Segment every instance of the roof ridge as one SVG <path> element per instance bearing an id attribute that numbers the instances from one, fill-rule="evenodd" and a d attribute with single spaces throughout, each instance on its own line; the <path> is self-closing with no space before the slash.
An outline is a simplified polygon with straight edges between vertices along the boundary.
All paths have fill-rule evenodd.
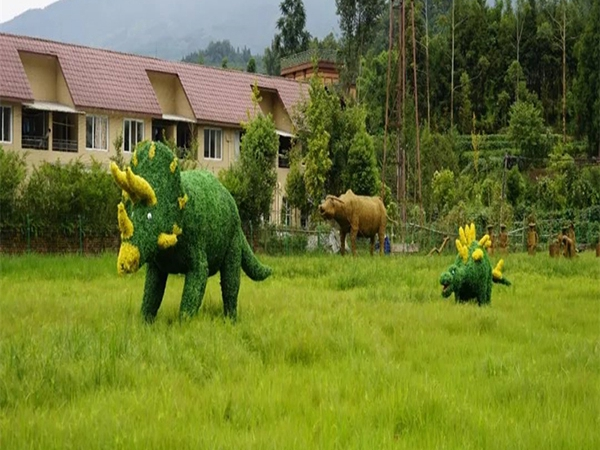
<path id="1" fill-rule="evenodd" d="M 0 31 L 0 36 L 5 36 L 20 39 L 24 39 L 53 44 L 66 47 L 74 47 L 125 56 L 133 57 L 177 65 L 191 66 L 204 69 L 245 75 L 250 77 L 255 76 L 263 78 L 271 79 L 278 82 L 285 82 L 297 85 L 302 83 L 298 81 L 275 75 L 249 72 L 232 68 L 226 68 L 204 65 L 182 60 L 176 61 L 134 53 L 118 51 L 110 49 L 60 41 L 33 36 L 9 33 Z"/>

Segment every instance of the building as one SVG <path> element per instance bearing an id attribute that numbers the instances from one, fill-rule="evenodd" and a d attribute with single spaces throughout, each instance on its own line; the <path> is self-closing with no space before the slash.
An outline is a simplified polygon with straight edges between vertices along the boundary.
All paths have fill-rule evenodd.
<path id="1" fill-rule="evenodd" d="M 284 198 L 285 181 L 289 170 L 288 156 L 293 130 L 291 115 L 294 106 L 301 98 L 303 85 L 293 80 L 152 58 L 22 36 L 0 33 L 0 144 L 6 149 L 27 152 L 27 160 L 32 166 L 44 161 L 69 161 L 77 157 L 85 163 L 94 159 L 108 164 L 110 158 L 116 154 L 115 144 L 122 138 L 121 149 L 127 159 L 138 142 L 147 139 L 159 140 L 163 137 L 176 143 L 179 148 L 189 148 L 197 142 L 199 166 L 215 172 L 230 167 L 239 154 L 242 123 L 253 108 L 251 97 L 252 85 L 257 84 L 262 99 L 260 105 L 262 112 L 272 114 L 280 141 L 278 161 L 278 181 L 271 220 L 275 223 L 290 222 L 291 215 Z"/>
<path id="2" fill-rule="evenodd" d="M 282 58 L 280 62 L 280 72 L 281 76 L 289 79 L 300 81 L 306 81 L 313 77 L 316 72 L 325 84 L 335 84 L 339 82 L 339 75 L 336 52 L 332 50 L 313 50 L 311 49 Z"/>

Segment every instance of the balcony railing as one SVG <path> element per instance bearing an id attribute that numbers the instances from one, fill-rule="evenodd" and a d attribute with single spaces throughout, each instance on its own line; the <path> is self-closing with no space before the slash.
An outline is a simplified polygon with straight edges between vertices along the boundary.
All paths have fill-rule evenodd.
<path id="1" fill-rule="evenodd" d="M 22 148 L 41 150 L 48 150 L 48 138 L 44 136 L 27 135 L 22 135 Z"/>
<path id="2" fill-rule="evenodd" d="M 63 139 L 53 139 L 52 144 L 52 150 L 55 151 L 71 152 L 76 153 L 78 152 L 78 144 L 77 140 Z"/>
<path id="3" fill-rule="evenodd" d="M 312 62 L 314 58 L 318 61 L 322 61 L 337 62 L 337 54 L 335 50 L 322 50 L 311 49 L 291 55 L 280 60 L 280 66 L 282 70 L 291 67 Z"/>

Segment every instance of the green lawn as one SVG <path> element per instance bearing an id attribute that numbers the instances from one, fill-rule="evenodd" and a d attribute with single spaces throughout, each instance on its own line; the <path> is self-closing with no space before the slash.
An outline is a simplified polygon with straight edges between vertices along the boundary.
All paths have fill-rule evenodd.
<path id="1" fill-rule="evenodd" d="M 507 256 L 504 273 L 514 286 L 494 286 L 490 308 L 459 304 L 441 298 L 438 277 L 454 257 L 370 257 L 363 252 L 357 259 L 337 256 L 259 257 L 274 268 L 274 276 L 259 284 L 243 277 L 236 324 L 223 319 L 218 277 L 211 278 L 199 316 L 181 324 L 177 315 L 184 278 L 172 276 L 155 324 L 143 325 L 139 315 L 145 270 L 128 278 L 116 276 L 116 255 L 98 257 L 0 256 L 0 449 L 85 449 L 324 448 L 579 449 L 600 449 L 600 260 L 589 251 L 572 261 L 551 259 L 545 254 Z"/>

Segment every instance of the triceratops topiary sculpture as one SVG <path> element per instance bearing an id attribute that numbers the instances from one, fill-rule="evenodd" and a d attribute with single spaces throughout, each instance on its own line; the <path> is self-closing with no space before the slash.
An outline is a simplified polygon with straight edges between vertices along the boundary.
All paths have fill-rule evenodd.
<path id="1" fill-rule="evenodd" d="M 476 237 L 475 224 L 459 228 L 459 235 L 460 239 L 456 239 L 456 244 L 458 255 L 454 263 L 440 276 L 440 282 L 443 286 L 442 296 L 446 298 L 454 293 L 456 302 L 466 302 L 472 299 L 476 299 L 479 306 L 490 304 L 491 298 L 492 282 L 509 286 L 510 282 L 503 276 L 502 271 L 504 262 L 501 258 L 493 270 L 486 250 L 490 243 L 490 237 L 486 234 L 477 242 Z"/>
<path id="2" fill-rule="evenodd" d="M 120 274 L 135 272 L 147 262 L 147 270 L 142 307 L 142 314 L 147 321 L 153 321 L 162 302 L 168 274 L 185 274 L 185 279 L 180 310 L 180 317 L 194 316 L 200 308 L 208 277 L 221 272 L 221 287 L 225 315 L 235 318 L 237 310 L 237 298 L 240 285 L 240 266 L 251 279 L 258 281 L 263 280 L 271 274 L 271 269 L 261 264 L 254 255 L 242 231 L 239 214 L 233 198 L 212 173 L 202 170 L 180 172 L 178 160 L 167 146 L 161 143 L 147 141 L 140 144 L 132 156 L 130 166 L 123 172 L 113 161 L 111 169 L 114 179 L 123 190 L 123 200 L 118 206 L 118 222 L 122 241 L 118 256 L 117 269 Z"/>

